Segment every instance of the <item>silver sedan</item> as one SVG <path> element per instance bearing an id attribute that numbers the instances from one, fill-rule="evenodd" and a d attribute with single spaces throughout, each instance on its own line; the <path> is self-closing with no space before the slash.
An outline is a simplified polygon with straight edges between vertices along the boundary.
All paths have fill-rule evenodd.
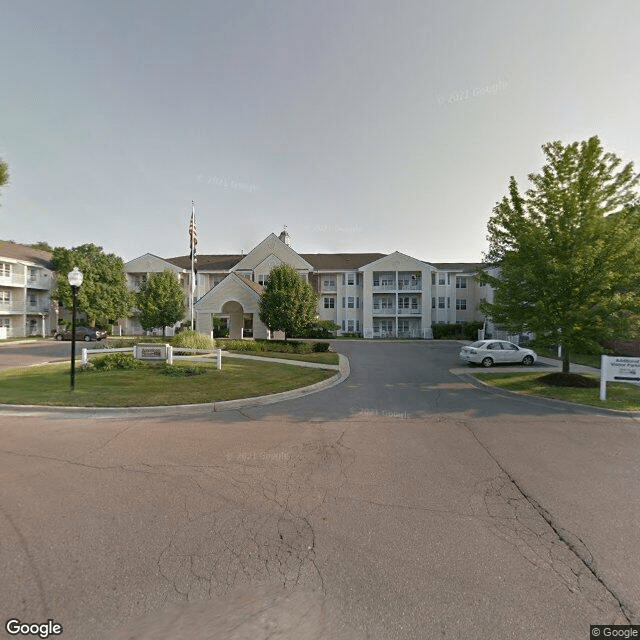
<path id="1" fill-rule="evenodd" d="M 484 367 L 490 367 L 495 364 L 508 363 L 520 363 L 526 366 L 531 366 L 537 361 L 537 354 L 533 350 L 520 347 L 513 343 L 503 340 L 480 340 L 462 348 L 459 354 L 460 360 L 472 364 L 480 364 Z"/>

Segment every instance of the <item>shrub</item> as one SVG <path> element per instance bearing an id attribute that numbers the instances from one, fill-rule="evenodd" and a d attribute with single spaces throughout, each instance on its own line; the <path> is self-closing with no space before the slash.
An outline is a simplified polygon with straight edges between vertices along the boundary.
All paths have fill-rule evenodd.
<path id="1" fill-rule="evenodd" d="M 175 336 L 172 341 L 172 345 L 175 347 L 180 347 L 196 349 L 211 349 L 215 348 L 215 341 L 206 335 L 189 329 L 182 331 Z"/>
<path id="2" fill-rule="evenodd" d="M 330 347 L 329 343 L 325 342 L 317 342 L 313 344 L 313 351 L 316 352 L 328 352 Z"/>
<path id="3" fill-rule="evenodd" d="M 129 370 L 141 368 L 147 366 L 142 362 L 135 359 L 131 354 L 119 352 L 113 353 L 98 357 L 93 361 L 93 368 L 99 371 L 122 370 Z"/>
<path id="4" fill-rule="evenodd" d="M 483 328 L 483 324 L 479 322 L 464 322 L 466 323 L 452 324 L 436 324 L 432 325 L 433 335 L 434 339 L 460 339 L 476 341 L 477 340 L 478 330 Z"/>
<path id="5" fill-rule="evenodd" d="M 229 329 L 221 318 L 212 317 L 212 327 L 214 338 L 225 338 L 229 336 Z"/>
<path id="6" fill-rule="evenodd" d="M 340 326 L 330 320 L 317 320 L 294 335 L 295 338 L 330 338 L 335 337 L 336 333 L 340 328 Z"/>
<path id="7" fill-rule="evenodd" d="M 194 365 L 180 365 L 163 363 L 160 367 L 160 371 L 164 374 L 173 377 L 190 377 L 205 374 L 207 370 L 205 367 Z"/>

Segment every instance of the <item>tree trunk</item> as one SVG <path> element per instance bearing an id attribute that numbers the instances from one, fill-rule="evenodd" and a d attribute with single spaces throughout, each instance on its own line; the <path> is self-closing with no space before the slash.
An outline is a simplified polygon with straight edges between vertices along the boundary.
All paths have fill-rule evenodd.
<path id="1" fill-rule="evenodd" d="M 563 345 L 562 350 L 562 372 L 565 373 L 569 373 L 570 369 L 570 365 L 569 356 L 567 349 Z"/>

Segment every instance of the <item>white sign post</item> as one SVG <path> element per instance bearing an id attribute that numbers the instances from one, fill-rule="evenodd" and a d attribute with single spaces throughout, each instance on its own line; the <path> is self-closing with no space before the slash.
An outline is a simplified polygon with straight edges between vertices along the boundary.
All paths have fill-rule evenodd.
<path id="1" fill-rule="evenodd" d="M 612 381 L 626 382 L 634 384 L 640 384 L 640 358 L 626 357 L 615 357 L 602 355 L 601 360 L 600 401 L 606 400 L 606 385 L 607 381 Z"/>

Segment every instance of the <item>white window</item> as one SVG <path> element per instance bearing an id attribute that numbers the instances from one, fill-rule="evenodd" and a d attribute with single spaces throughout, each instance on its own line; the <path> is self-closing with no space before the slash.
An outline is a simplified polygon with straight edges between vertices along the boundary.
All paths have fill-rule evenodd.
<path id="1" fill-rule="evenodd" d="M 354 331 L 354 320 L 348 320 L 347 327 L 347 329 L 349 333 L 353 333 Z"/>
<path id="2" fill-rule="evenodd" d="M 466 310 L 467 306 L 467 302 L 466 299 L 457 299 L 456 302 L 456 309 L 459 310 Z"/>
<path id="3" fill-rule="evenodd" d="M 479 285 L 479 287 L 486 287 L 486 283 L 484 282 L 480 282 Z"/>
<path id="4" fill-rule="evenodd" d="M 323 286 L 328 289 L 332 289 L 335 288 L 336 284 L 335 279 L 332 277 L 328 277 L 330 278 L 325 278 L 323 282 Z"/>
<path id="5" fill-rule="evenodd" d="M 0 263 L 0 277 L 10 277 L 11 275 L 11 269 L 12 265 L 9 263 Z"/>
<path id="6" fill-rule="evenodd" d="M 353 296 L 349 296 L 347 300 L 347 307 L 350 308 L 354 308 L 354 298 Z"/>
<path id="7" fill-rule="evenodd" d="M 439 273 L 438 276 L 438 284 L 441 285 L 445 285 L 446 280 L 445 279 L 445 274 L 443 273 Z"/>
<path id="8" fill-rule="evenodd" d="M 37 279 L 37 269 L 29 266 L 28 271 L 28 278 L 29 282 L 35 282 Z"/>
<path id="9" fill-rule="evenodd" d="M 399 319 L 398 324 L 398 332 L 401 333 L 408 333 L 410 330 L 410 324 L 409 320 L 403 319 Z"/>
<path id="10" fill-rule="evenodd" d="M 5 327 L 8 331 L 11 327 L 11 319 L 9 318 L 0 318 L 0 327 Z"/>
<path id="11" fill-rule="evenodd" d="M 5 304 L 7 305 L 11 303 L 11 292 L 9 291 L 0 291 L 0 304 Z"/>
<path id="12" fill-rule="evenodd" d="M 354 285 L 355 283 L 355 273 L 352 272 L 347 274 L 347 285 Z"/>
<path id="13" fill-rule="evenodd" d="M 30 293 L 28 303 L 30 307 L 36 307 L 37 305 L 37 294 L 33 293 Z"/>
<path id="14" fill-rule="evenodd" d="M 463 288 L 467 288 L 467 278 L 462 276 L 457 276 L 456 279 L 456 288 L 461 289 L 459 288 L 465 289 Z"/>
<path id="15" fill-rule="evenodd" d="M 260 274 L 257 277 L 257 283 L 263 286 L 267 286 L 266 285 L 268 278 L 268 274 Z"/>
<path id="16" fill-rule="evenodd" d="M 445 308 L 445 298 L 443 297 L 439 297 L 438 300 L 438 308 L 443 309 Z"/>
<path id="17" fill-rule="evenodd" d="M 335 299 L 330 297 L 325 297 L 324 300 L 324 308 L 327 309 L 334 309 L 335 307 Z"/>
<path id="18" fill-rule="evenodd" d="M 411 308 L 415 310 L 419 309 L 418 308 L 418 300 L 416 297 L 412 297 L 414 298 L 411 298 Z"/>
<path id="19" fill-rule="evenodd" d="M 381 285 L 384 286 L 389 287 L 393 287 L 395 283 L 395 279 L 394 274 L 382 274 L 381 279 Z"/>

